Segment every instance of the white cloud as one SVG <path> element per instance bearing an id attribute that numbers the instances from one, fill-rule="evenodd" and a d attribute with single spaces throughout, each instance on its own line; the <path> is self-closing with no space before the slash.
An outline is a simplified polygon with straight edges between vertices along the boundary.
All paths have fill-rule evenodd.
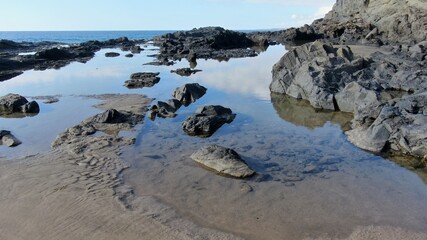
<path id="1" fill-rule="evenodd" d="M 310 24 L 315 20 L 321 18 L 322 18 L 332 9 L 333 5 L 332 3 L 332 5 L 328 5 L 320 6 L 314 13 L 310 15 L 292 14 L 290 17 L 291 20 L 288 22 L 278 27 L 286 27 L 284 28 L 291 27 L 297 27 L 302 26 L 305 24 Z M 263 1 L 261 0 L 250 0 L 253 1 Z"/>
<path id="2" fill-rule="evenodd" d="M 262 3 L 279 4 L 291 6 L 296 6 L 294 5 L 301 6 L 314 6 L 312 7 L 321 6 L 331 6 L 337 1 L 333 0 L 306 0 L 302 1 L 288 0 L 245 0 L 243 1 L 254 3 Z"/>

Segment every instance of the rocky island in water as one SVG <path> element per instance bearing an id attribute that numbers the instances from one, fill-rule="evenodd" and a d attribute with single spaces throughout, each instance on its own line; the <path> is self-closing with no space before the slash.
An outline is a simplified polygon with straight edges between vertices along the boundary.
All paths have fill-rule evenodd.
<path id="1" fill-rule="evenodd" d="M 0 85 L 17 89 L 36 73 L 44 79 L 56 71 L 59 78 L 74 74 L 78 82 L 65 85 L 64 89 L 81 84 L 85 91 L 70 92 L 62 89 L 47 95 L 35 86 L 29 86 L 31 92 L 11 92 L 0 97 L 0 149 L 8 154 L 0 154 L 0 239 L 368 239 L 427 239 L 427 22 L 427 2 L 422 0 L 398 1 L 338 0 L 326 16 L 302 27 L 277 31 L 244 33 L 217 27 L 206 27 L 169 33 L 149 39 L 130 40 L 126 37 L 104 41 L 97 40 L 74 44 L 47 42 L 30 43 L 0 40 Z M 105 82 L 91 82 L 89 78 L 103 76 L 98 70 L 103 69 L 126 69 Z M 91 77 L 75 74 L 90 70 Z"/>

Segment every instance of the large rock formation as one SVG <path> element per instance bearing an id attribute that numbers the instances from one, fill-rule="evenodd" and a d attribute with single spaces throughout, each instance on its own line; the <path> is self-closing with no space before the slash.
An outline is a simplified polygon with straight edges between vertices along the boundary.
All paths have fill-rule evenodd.
<path id="1" fill-rule="evenodd" d="M 228 30 L 220 27 L 205 27 L 203 28 L 193 29 L 189 31 L 180 31 L 159 36 L 154 38 L 154 44 L 160 47 L 160 53 L 157 57 L 160 61 L 166 63 L 165 59 L 171 58 L 176 60 L 184 58 L 191 58 L 188 56 L 193 56 L 193 61 L 196 58 L 200 58 L 224 60 L 231 58 L 254 56 L 257 55 L 255 51 L 248 48 L 259 44 L 249 39 L 245 33 Z"/>
<path id="2" fill-rule="evenodd" d="M 316 42 L 302 45 L 291 50 L 282 57 L 274 66 L 272 71 L 273 75 L 273 80 L 269 87 L 272 92 L 286 94 L 296 98 L 308 100 L 313 107 L 322 109 L 333 110 L 339 110 L 339 104 L 334 95 L 345 88 L 347 84 L 357 80 L 361 82 L 365 80 L 366 76 L 363 72 L 364 68 L 370 63 L 366 60 L 359 57 L 355 57 L 349 47 L 334 48 L 331 44 L 325 44 L 317 40 Z M 344 102 L 350 100 L 354 100 L 354 98 L 346 98 L 343 96 L 342 106 L 345 106 L 345 110 L 352 112 L 351 106 L 347 106 Z M 372 97 L 371 101 L 376 101 L 376 97 Z"/>
<path id="3" fill-rule="evenodd" d="M 373 1 L 367 0 L 338 0 L 334 6 L 333 10 L 326 15 L 323 20 L 314 22 L 313 25 L 319 33 L 325 34 L 327 36 L 340 38 L 341 42 L 345 42 L 363 40 L 368 41 L 372 38 L 377 38 L 385 42 L 417 42 L 427 40 L 427 2 L 424 0 L 411 0 L 407 1 L 397 0 L 377 0 Z"/>
<path id="4" fill-rule="evenodd" d="M 390 149 L 420 157 L 427 157 L 427 152 L 424 146 L 427 146 L 427 141 L 425 125 L 427 113 L 425 109 L 427 88 L 427 71 L 425 71 L 427 50 L 425 41 L 409 47 L 398 46 L 390 49 L 390 52 L 375 52 L 364 58 L 354 54 L 350 47 L 337 47 L 317 41 L 292 49 L 282 57 L 278 63 L 273 67 L 273 80 L 270 86 L 272 92 L 286 94 L 295 98 L 307 99 L 314 108 L 350 112 L 356 114 L 352 124 L 353 130 L 348 132 L 349 140 L 361 148 L 375 152 L 379 152 Z"/>

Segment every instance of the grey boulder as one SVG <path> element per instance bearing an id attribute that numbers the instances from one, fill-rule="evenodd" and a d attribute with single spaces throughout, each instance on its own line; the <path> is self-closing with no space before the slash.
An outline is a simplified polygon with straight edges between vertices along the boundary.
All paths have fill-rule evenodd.
<path id="1" fill-rule="evenodd" d="M 38 103 L 34 101 L 29 102 L 26 98 L 17 94 L 9 94 L 2 97 L 0 97 L 0 114 L 22 113 L 37 113 L 40 111 Z"/>
<path id="2" fill-rule="evenodd" d="M 190 156 L 193 160 L 206 167 L 226 176 L 234 177 L 239 178 L 244 178 L 252 176 L 255 172 L 251 169 L 247 165 L 244 160 L 242 160 L 238 153 L 231 149 L 216 145 L 207 145 L 194 153 Z"/>
<path id="3" fill-rule="evenodd" d="M 206 92 L 207 89 L 197 83 L 189 83 L 191 84 L 186 84 L 178 88 L 173 92 L 172 96 L 179 101 L 185 106 L 187 106 L 203 96 Z"/>
<path id="4" fill-rule="evenodd" d="M 20 141 L 9 132 L 11 131 L 1 130 L 0 131 L 0 145 L 5 145 L 9 147 L 14 147 L 19 145 L 23 142 Z"/>

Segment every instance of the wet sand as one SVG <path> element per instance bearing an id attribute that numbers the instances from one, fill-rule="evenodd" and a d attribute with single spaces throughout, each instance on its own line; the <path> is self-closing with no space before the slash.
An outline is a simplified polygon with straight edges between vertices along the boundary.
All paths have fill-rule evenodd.
<path id="1" fill-rule="evenodd" d="M 131 183 L 122 181 L 121 175 L 123 170 L 130 166 L 122 159 L 133 140 L 116 136 L 89 136 L 78 140 L 79 144 L 84 143 L 87 147 L 83 153 L 74 153 L 74 145 L 66 145 L 54 150 L 17 160 L 0 162 L 0 212 L 0 239 L 241 239 L 237 236 L 249 239 L 303 239 L 306 232 L 311 232 L 311 238 L 336 239 L 425 239 L 427 235 L 399 228 L 387 227 L 361 227 L 343 226 L 348 222 L 363 217 L 360 213 L 352 212 L 345 218 L 336 218 L 328 233 L 323 232 L 322 225 L 323 219 L 331 220 L 327 210 L 334 208 L 346 208 L 348 199 L 342 196 L 336 187 L 316 192 L 314 188 L 320 188 L 323 180 L 314 178 L 297 187 L 308 189 L 304 195 L 296 194 L 294 187 L 286 188 L 280 183 L 245 181 L 220 177 L 197 166 L 191 162 L 176 158 L 175 162 L 181 162 L 177 169 L 172 169 L 160 161 L 155 161 L 147 170 L 152 174 L 142 173 L 150 177 L 156 176 L 158 182 L 149 184 L 157 191 L 174 186 L 176 192 L 186 192 L 185 199 L 175 198 L 170 200 L 169 205 L 162 203 L 155 194 L 140 194 L 141 188 L 148 187 L 145 191 L 149 192 L 149 185 L 140 185 L 135 195 Z M 141 96 L 124 96 L 118 98 L 112 95 L 103 97 L 112 100 L 98 106 L 141 110 L 141 102 L 147 104 L 151 101 Z M 177 208 L 183 201 L 198 211 L 198 215 L 186 213 L 185 208 Z M 258 212 L 253 203 L 260 204 L 260 199 L 262 205 L 270 205 L 266 212 Z M 174 180 L 175 184 L 167 184 L 163 182 L 165 175 Z M 347 230 L 352 235 L 341 238 L 343 229 Z M 222 199 L 235 199 L 227 206 Z M 207 210 L 205 202 L 214 203 L 212 208 Z M 279 210 L 275 204 L 279 201 L 285 203 Z M 283 217 L 278 218 L 276 211 L 283 211 Z M 414 214 L 408 209 L 401 209 L 409 215 Z M 192 182 L 191 187 L 186 190 L 188 180 Z M 129 97 L 132 97 L 134 104 L 130 104 Z M 347 187 L 344 181 L 341 191 Z M 229 229 L 234 235 L 224 232 Z M 357 203 L 364 206 L 368 203 Z M 225 216 L 234 213 L 233 217 Z M 213 193 L 205 196 L 208 191 Z M 318 202 L 320 196 L 323 202 Z"/>

